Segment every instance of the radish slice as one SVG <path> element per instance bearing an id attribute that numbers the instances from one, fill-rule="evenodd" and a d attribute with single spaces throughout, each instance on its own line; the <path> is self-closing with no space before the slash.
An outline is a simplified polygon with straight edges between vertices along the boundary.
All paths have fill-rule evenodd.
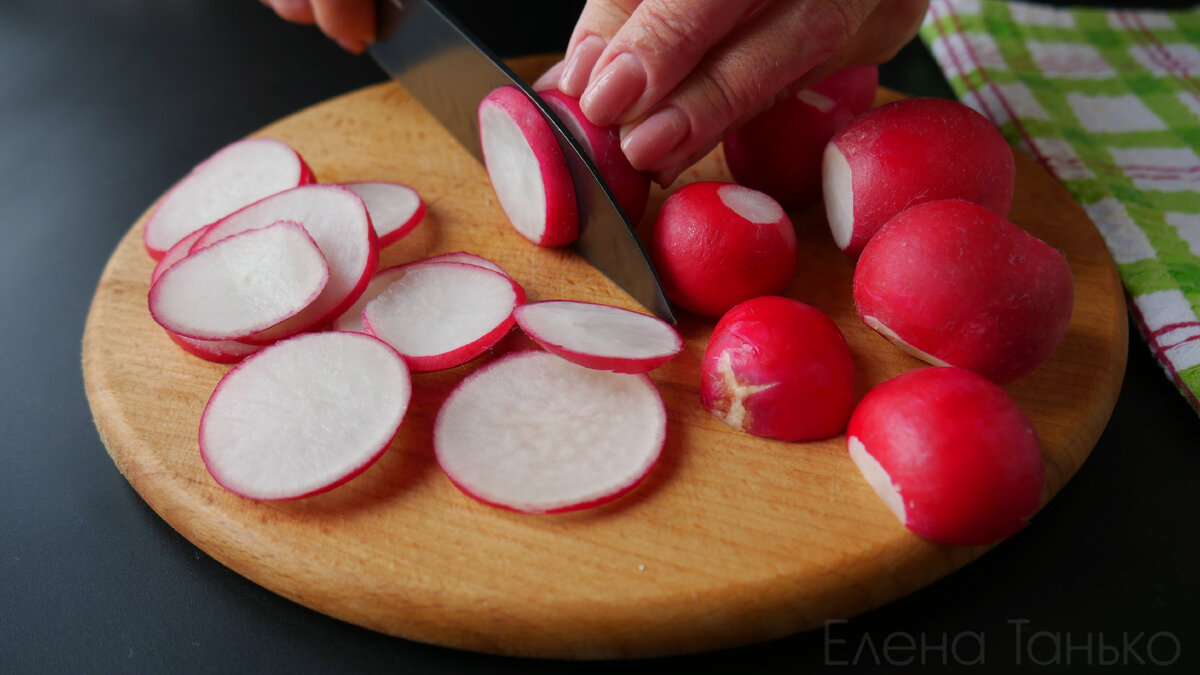
<path id="1" fill-rule="evenodd" d="M 424 262 L 457 262 L 475 265 L 489 269 L 511 278 L 511 275 L 499 265 L 491 260 L 475 254 L 462 251 L 437 255 L 424 259 Z"/>
<path id="2" fill-rule="evenodd" d="M 165 271 L 188 255 L 193 245 L 212 225 L 207 225 L 195 231 L 183 238 L 164 253 L 163 257 L 158 260 L 151 276 L 151 286 L 153 286 Z"/>
<path id="3" fill-rule="evenodd" d="M 374 181 L 347 182 L 342 185 L 358 194 L 363 200 L 371 219 L 372 225 L 378 239 L 378 247 L 383 248 L 401 239 L 414 229 L 422 220 L 426 212 L 426 205 L 417 192 L 409 186 L 399 183 Z"/>
<path id="4" fill-rule="evenodd" d="M 605 503 L 633 489 L 651 470 L 661 453 L 666 434 L 666 410 L 654 382 L 644 374 L 620 374 L 585 368 L 545 352 L 530 350 L 503 356 L 472 373 L 455 388 L 438 412 L 434 428 L 434 447 L 438 462 L 453 483 L 471 497 L 491 505 L 526 513 L 549 513 L 580 509 Z"/>
<path id="5" fill-rule="evenodd" d="M 302 312 L 286 322 L 267 331 L 242 339 L 248 343 L 261 345 L 314 328 L 331 321 L 346 310 L 360 295 L 378 266 L 378 246 L 369 216 L 362 199 L 349 189 L 334 185 L 306 185 L 270 196 L 220 220 L 196 242 L 193 252 L 233 234 L 266 226 L 279 220 L 292 220 L 303 224 L 323 254 L 329 266 L 330 279 L 321 295 Z"/>
<path id="6" fill-rule="evenodd" d="M 276 325 L 299 313 L 315 300 L 328 283 L 329 269 L 320 250 L 301 225 L 289 221 L 281 221 L 270 226 L 232 236 L 185 257 L 165 271 L 151 289 L 149 296 L 149 312 L 161 326 L 180 336 L 208 340 L 231 340 L 254 334 Z"/>
<path id="7" fill-rule="evenodd" d="M 645 373 L 667 362 L 682 350 L 683 342 L 678 332 L 669 324 L 655 317 L 613 306 L 573 301 L 546 301 L 519 306 L 514 313 L 515 321 L 527 335 L 550 352 L 585 367 L 622 373 Z"/>
<path id="8" fill-rule="evenodd" d="M 572 179 L 564 157 L 549 124 L 535 104 L 519 89 L 511 85 L 497 88 L 481 101 L 478 111 L 480 137 L 485 166 L 501 207 L 516 230 L 533 243 L 544 246 L 562 246 L 573 242 L 578 236 L 576 201 Z"/>
<path id="9" fill-rule="evenodd" d="M 402 266 L 402 273 L 375 298 L 367 303 L 363 311 L 363 324 L 366 332 L 387 342 L 403 355 L 413 371 L 434 371 L 461 365 L 486 351 L 510 330 L 514 323 L 513 312 L 524 296 L 523 290 L 511 279 L 493 271 L 469 264 L 448 262 L 436 263 L 418 262 Z"/>
<path id="10" fill-rule="evenodd" d="M 230 370 L 218 383 L 203 412 L 199 430 L 200 455 L 216 483 L 240 495 L 257 500 L 278 500 L 304 497 L 333 488 L 362 472 L 386 450 L 403 419 L 411 397 L 411 377 L 402 357 L 381 341 L 363 334 L 328 332 L 301 335 L 266 348 Z"/>
<path id="11" fill-rule="evenodd" d="M 160 259 L 168 249 L 188 234 L 258 200 L 278 192 L 315 181 L 312 172 L 297 152 L 285 143 L 273 139 L 258 138 L 238 141 L 223 148 L 196 166 L 165 194 L 148 218 L 143 234 L 144 246 L 153 258 Z"/>

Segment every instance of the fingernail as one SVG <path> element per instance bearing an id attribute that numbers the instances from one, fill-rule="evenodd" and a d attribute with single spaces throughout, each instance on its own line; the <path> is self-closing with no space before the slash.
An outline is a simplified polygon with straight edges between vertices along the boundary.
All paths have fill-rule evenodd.
<path id="1" fill-rule="evenodd" d="M 690 124 L 687 117 L 678 107 L 669 106 L 656 112 L 623 136 L 620 147 L 632 165 L 639 170 L 652 170 L 656 162 L 680 144 L 688 134 Z"/>
<path id="2" fill-rule="evenodd" d="M 577 98 L 582 95 L 588 83 L 590 73 L 605 47 L 605 41 L 598 36 L 592 35 L 585 38 L 575 46 L 561 75 L 558 86 L 559 90 L 566 94 Z"/>
<path id="3" fill-rule="evenodd" d="M 354 54 L 360 54 L 364 52 L 366 48 L 366 42 L 361 40 L 341 39 L 335 39 L 336 43 L 345 50 Z"/>
<path id="4" fill-rule="evenodd" d="M 597 77 L 592 79 L 580 99 L 580 105 L 586 117 L 594 124 L 601 126 L 609 126 L 619 121 L 628 108 L 639 99 L 646 85 L 646 74 L 638 59 L 630 53 L 623 53 L 617 57 L 603 69 Z"/>

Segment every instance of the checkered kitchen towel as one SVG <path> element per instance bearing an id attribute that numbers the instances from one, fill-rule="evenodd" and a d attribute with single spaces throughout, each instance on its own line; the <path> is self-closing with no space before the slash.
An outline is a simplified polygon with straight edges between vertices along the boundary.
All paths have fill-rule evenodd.
<path id="1" fill-rule="evenodd" d="M 1111 251 L 1128 294 L 1131 313 L 1159 363 L 1191 403 L 1200 412 L 1200 188 L 1200 6 L 1177 12 L 1052 6 L 1002 0 L 932 0 L 920 34 L 961 100 L 992 119 L 1006 136 L 1055 175 L 1091 217 Z"/>

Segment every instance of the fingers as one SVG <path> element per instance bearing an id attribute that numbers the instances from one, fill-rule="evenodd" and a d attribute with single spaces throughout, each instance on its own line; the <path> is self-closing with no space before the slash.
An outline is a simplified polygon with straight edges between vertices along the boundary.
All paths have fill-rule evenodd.
<path id="1" fill-rule="evenodd" d="M 315 25 L 326 35 L 346 50 L 356 54 L 362 52 L 375 38 L 375 12 L 373 0 L 260 0 L 283 19 L 298 24 Z"/>
<path id="2" fill-rule="evenodd" d="M 309 0 L 260 0 L 263 4 L 274 10 L 279 17 L 290 22 L 307 25 L 315 24 L 315 20 Z"/>
<path id="3" fill-rule="evenodd" d="M 629 19 L 641 0 L 588 0 L 576 24 L 564 56 L 564 65 L 558 84 L 559 89 L 570 96 L 578 98 L 582 95 L 595 65 L 610 40 Z"/>

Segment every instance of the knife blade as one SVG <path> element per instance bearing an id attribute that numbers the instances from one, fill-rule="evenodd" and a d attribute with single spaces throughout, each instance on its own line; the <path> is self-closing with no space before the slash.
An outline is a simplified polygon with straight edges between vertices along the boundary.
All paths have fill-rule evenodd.
<path id="1" fill-rule="evenodd" d="M 576 194 L 580 236 L 574 245 L 584 258 L 653 314 L 673 324 L 675 320 L 659 280 L 638 237 L 590 158 L 563 124 L 530 87 L 435 0 L 377 0 L 377 39 L 368 50 L 375 61 L 433 115 L 470 154 L 483 163 L 477 118 L 478 103 L 489 93 L 502 85 L 516 85 L 538 106 L 555 134 L 571 172 Z"/>

